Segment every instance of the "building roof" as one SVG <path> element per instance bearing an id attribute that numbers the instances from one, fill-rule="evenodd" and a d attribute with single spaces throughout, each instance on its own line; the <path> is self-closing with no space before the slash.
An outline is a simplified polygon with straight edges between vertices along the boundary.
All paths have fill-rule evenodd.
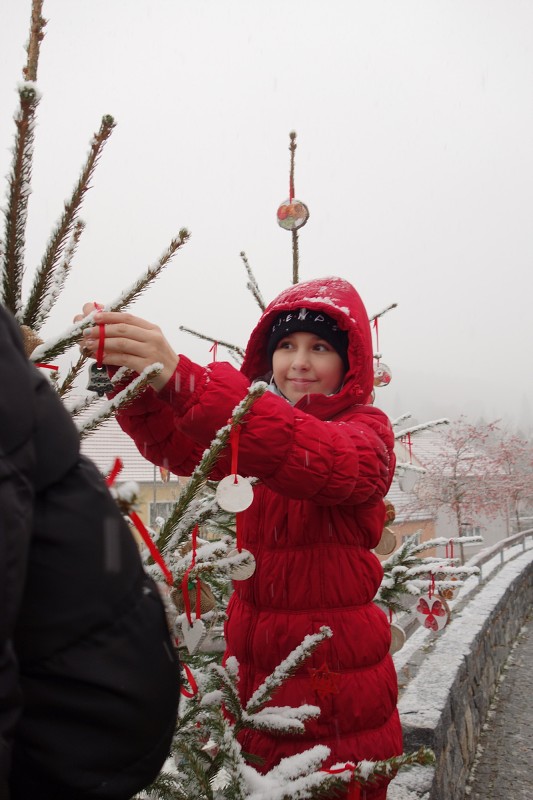
<path id="1" fill-rule="evenodd" d="M 101 426 L 81 440 L 81 452 L 93 460 L 103 474 L 108 474 L 118 456 L 124 464 L 120 474 L 120 481 L 134 481 L 138 483 L 151 483 L 155 480 L 161 481 L 159 469 L 141 455 L 131 438 L 122 431 L 115 418 L 111 417 L 100 425 Z M 77 426 L 94 413 L 94 404 L 89 411 L 83 411 L 75 419 Z"/>

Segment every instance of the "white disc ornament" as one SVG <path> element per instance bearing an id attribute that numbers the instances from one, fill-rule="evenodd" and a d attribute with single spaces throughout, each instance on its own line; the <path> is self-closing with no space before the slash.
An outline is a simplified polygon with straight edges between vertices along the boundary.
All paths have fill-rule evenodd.
<path id="1" fill-rule="evenodd" d="M 254 574 L 256 566 L 255 558 L 252 553 L 245 549 L 241 549 L 240 554 L 238 549 L 232 549 L 227 555 L 228 558 L 238 555 L 245 556 L 244 560 L 230 567 L 230 578 L 233 580 L 246 580 Z"/>
<path id="2" fill-rule="evenodd" d="M 247 479 L 240 476 L 232 474 L 222 479 L 217 486 L 215 497 L 218 504 L 222 509 L 232 513 L 237 513 L 245 510 L 250 506 L 253 501 L 253 487 Z"/>
<path id="3" fill-rule="evenodd" d="M 277 213 L 277 221 L 281 228 L 292 231 L 301 228 L 307 221 L 309 217 L 309 211 L 306 205 L 302 202 L 296 199 L 292 200 L 288 199 L 279 206 Z"/>
<path id="4" fill-rule="evenodd" d="M 420 473 L 412 469 L 406 468 L 399 475 L 398 480 L 398 484 L 401 491 L 406 492 L 410 492 L 414 490 L 419 481 L 420 477 Z"/>
<path id="5" fill-rule="evenodd" d="M 396 547 L 397 541 L 395 533 L 389 528 L 385 527 L 383 530 L 380 540 L 374 550 L 378 555 L 388 555 L 394 551 Z"/>
<path id="6" fill-rule="evenodd" d="M 439 596 L 420 595 L 415 610 L 415 615 L 422 626 L 434 631 L 439 631 L 443 629 L 449 621 L 450 613 L 449 607 L 444 599 Z"/>
<path id="7" fill-rule="evenodd" d="M 383 362 L 375 363 L 374 372 L 374 387 L 380 387 L 387 386 L 391 382 L 392 376 L 392 372 L 390 368 L 385 364 Z"/>
<path id="8" fill-rule="evenodd" d="M 393 623 L 392 623 L 390 627 L 391 631 L 391 645 L 390 643 L 389 653 L 393 654 L 399 651 L 404 645 L 406 641 L 406 635 L 403 629 L 399 626 Z"/>

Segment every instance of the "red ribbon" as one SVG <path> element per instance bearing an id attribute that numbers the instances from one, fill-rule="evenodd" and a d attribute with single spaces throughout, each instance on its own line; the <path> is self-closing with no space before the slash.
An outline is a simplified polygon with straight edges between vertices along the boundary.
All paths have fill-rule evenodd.
<path id="1" fill-rule="evenodd" d="M 123 467 L 123 463 L 119 457 L 116 457 L 112 468 L 105 480 L 108 487 L 112 486 L 116 478 L 122 469 Z"/>
<path id="2" fill-rule="evenodd" d="M 198 692 L 198 686 L 192 673 L 188 665 L 182 662 L 181 666 L 182 666 L 186 674 L 187 678 L 191 687 L 191 691 L 187 690 L 182 686 L 180 690 L 181 694 L 187 698 L 191 698 L 195 696 Z"/>
<path id="3" fill-rule="evenodd" d="M 377 356 L 376 360 L 379 365 L 379 337 L 378 322 L 378 318 L 376 317 L 373 322 L 373 326 L 375 331 L 376 341 L 376 350 Z"/>
<path id="4" fill-rule="evenodd" d="M 232 427 L 230 435 L 231 453 L 231 472 L 234 476 L 234 484 L 238 484 L 238 476 L 237 472 L 238 460 L 238 449 L 240 433 L 240 427 L 238 424 Z M 241 534 L 240 513 L 235 513 L 236 546 L 239 553 L 242 551 Z"/>
<path id="5" fill-rule="evenodd" d="M 105 331 L 105 325 L 101 324 L 97 327 L 99 327 L 99 339 L 97 351 L 96 355 L 96 359 L 97 367 L 101 369 L 104 355 Z M 102 306 L 95 302 L 94 304 L 96 311 L 102 311 Z"/>
<path id="6" fill-rule="evenodd" d="M 430 573 L 430 583 L 429 590 L 428 594 L 430 599 L 432 598 L 435 592 L 435 575 L 432 573 Z"/>
<path id="7" fill-rule="evenodd" d="M 450 558 L 453 559 L 454 557 L 454 543 L 452 539 L 448 540 L 450 541 L 446 545 L 445 552 L 446 558 Z"/>
<path id="8" fill-rule="evenodd" d="M 361 785 L 353 776 L 349 786 L 347 800 L 360 800 L 361 794 Z M 348 770 L 354 773 L 356 768 L 353 764 L 347 763 L 344 767 L 333 769 L 326 769 L 320 770 L 329 774 L 339 774 Z"/>
<path id="9" fill-rule="evenodd" d="M 230 435 L 231 455 L 231 472 L 234 476 L 234 484 L 238 483 L 237 476 L 238 452 L 238 448 L 240 433 L 240 428 L 238 424 L 232 427 Z"/>
<path id="10" fill-rule="evenodd" d="M 192 558 L 191 565 L 186 571 L 182 580 L 182 592 L 186 616 L 189 624 L 192 626 L 192 616 L 188 588 L 189 575 L 196 563 L 197 536 L 198 532 L 198 525 L 195 525 L 192 534 Z M 201 618 L 201 586 L 200 579 L 197 577 L 196 586 L 196 619 Z"/>
<path id="11" fill-rule="evenodd" d="M 217 362 L 217 357 L 218 343 L 219 342 L 215 341 L 209 351 L 213 353 L 213 362 Z"/>
<path id="12" fill-rule="evenodd" d="M 59 371 L 59 367 L 55 365 L 51 365 L 43 363 L 35 363 L 35 367 L 43 368 L 48 369 L 55 371 Z"/>
<path id="13" fill-rule="evenodd" d="M 174 583 L 173 577 L 171 573 L 158 550 L 152 540 L 148 531 L 139 517 L 136 512 L 132 511 L 128 514 L 131 520 L 139 532 L 143 540 L 147 546 L 153 559 L 157 563 L 164 575 L 167 582 L 172 587 Z"/>

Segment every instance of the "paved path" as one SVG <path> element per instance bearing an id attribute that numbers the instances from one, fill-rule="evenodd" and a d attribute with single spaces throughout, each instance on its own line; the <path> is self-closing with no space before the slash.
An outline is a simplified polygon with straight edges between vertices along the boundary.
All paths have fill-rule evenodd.
<path id="1" fill-rule="evenodd" d="M 465 800 L 532 800 L 533 796 L 533 616 L 524 626 L 507 664 L 506 670 L 479 741 L 478 754 L 465 795 Z"/>

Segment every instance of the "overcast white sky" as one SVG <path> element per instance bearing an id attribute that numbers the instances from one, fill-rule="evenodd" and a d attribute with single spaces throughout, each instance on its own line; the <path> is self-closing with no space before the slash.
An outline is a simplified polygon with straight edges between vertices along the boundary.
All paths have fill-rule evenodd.
<path id="1" fill-rule="evenodd" d="M 103 114 L 111 113 L 119 123 L 105 149 L 82 215 L 87 224 L 70 281 L 45 332 L 56 334 L 86 300 L 110 301 L 161 253 L 180 227 L 189 227 L 193 237 L 163 275 L 131 310 L 160 324 L 175 347 L 202 362 L 209 361 L 209 345 L 178 331 L 180 323 L 243 346 L 260 312 L 248 290 L 239 252 L 245 250 L 267 301 L 292 280 L 291 235 L 276 224 L 276 207 L 288 196 L 289 130 L 297 130 L 296 195 L 309 206 L 312 218 L 300 234 L 301 280 L 337 273 L 351 281 L 361 293 L 370 316 L 392 302 L 399 303 L 380 323 L 380 351 L 394 373 L 390 386 L 377 390 L 377 404 L 393 417 L 410 411 L 418 421 L 459 414 L 533 424 L 533 316 L 531 311 L 533 247 L 533 6 L 528 0 L 267 0 L 45 0 L 44 15 L 49 21 L 41 53 L 38 84 L 41 91 L 27 248 L 28 275 L 40 260 L 47 238 L 77 178 L 92 136 Z M 0 35 L 0 176 L 9 172 L 17 96 L 31 7 L 30 0 L 2 0 Z"/>

